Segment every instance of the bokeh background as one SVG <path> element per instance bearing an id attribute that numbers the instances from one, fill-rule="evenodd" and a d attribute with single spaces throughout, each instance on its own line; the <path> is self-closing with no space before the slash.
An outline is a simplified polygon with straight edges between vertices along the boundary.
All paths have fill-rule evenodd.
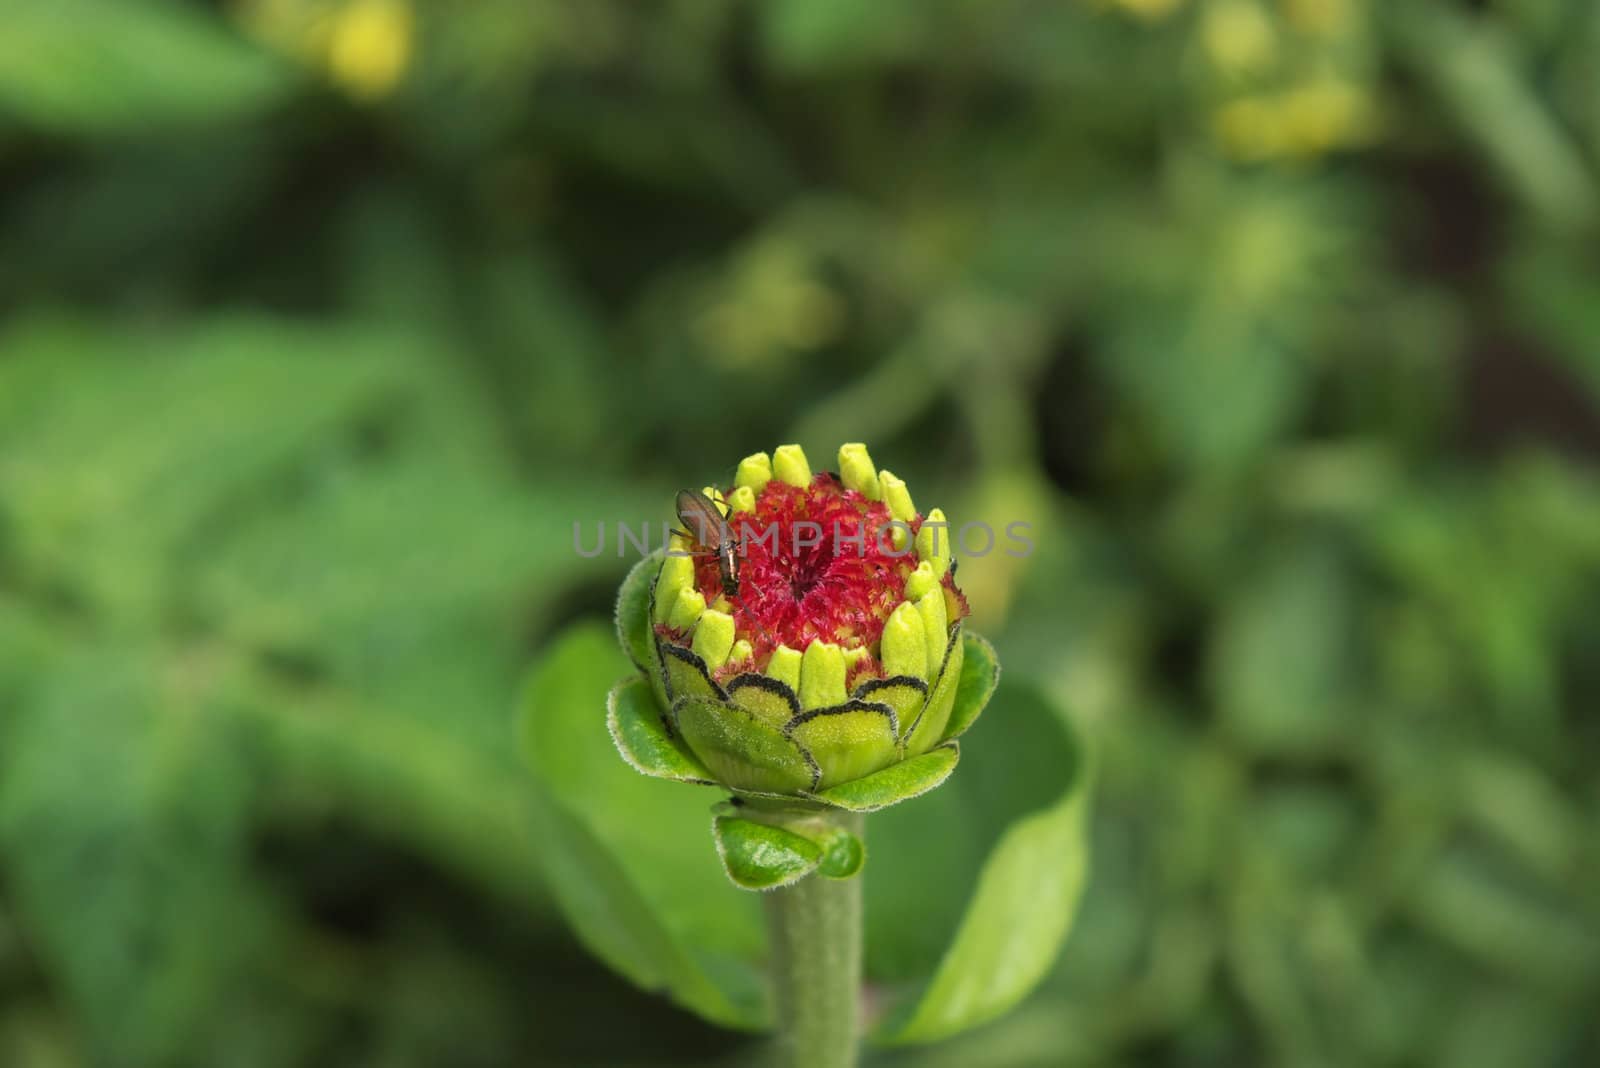
<path id="1" fill-rule="evenodd" d="M 856 439 L 954 518 L 1035 524 L 1037 553 L 962 564 L 975 618 L 1010 670 L 1038 676 L 1095 742 L 1100 762 L 1091 886 L 1060 967 L 1015 1015 L 942 1047 L 879 1056 L 892 1065 L 1584 1065 L 1600 1057 L 1600 247 L 1600 8 L 1586 0 L 817 0 L 531 3 L 520 0 L 0 0 L 0 1065 L 30 1068 L 750 1064 L 758 1048 L 631 988 L 585 957 L 550 905 L 511 723 L 519 678 L 563 625 L 606 615 L 627 562 L 572 553 L 572 522 L 663 520 L 674 489 L 728 479 L 739 456 L 792 439 L 822 457 Z"/>

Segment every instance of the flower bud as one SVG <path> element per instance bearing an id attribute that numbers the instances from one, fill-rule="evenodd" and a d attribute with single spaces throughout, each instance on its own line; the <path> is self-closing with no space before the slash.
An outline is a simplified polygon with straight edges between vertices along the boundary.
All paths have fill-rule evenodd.
<path id="1" fill-rule="evenodd" d="M 955 735 L 971 724 L 976 708 L 951 716 L 963 684 L 992 687 L 992 679 L 965 679 L 963 644 L 982 640 L 962 636 L 967 603 L 954 583 L 951 535 L 941 509 L 919 517 L 903 479 L 876 468 L 864 444 L 850 443 L 838 449 L 839 473 L 814 474 L 801 447 L 788 444 L 741 460 L 731 485 L 702 490 L 728 521 L 721 534 L 674 537 L 673 550 L 643 576 L 654 596 L 623 597 L 619 603 L 642 605 L 640 646 L 655 651 L 647 675 L 659 703 L 660 724 L 612 724 L 614 739 L 650 739 L 651 752 L 624 750 L 632 765 L 649 773 L 662 752 L 673 757 L 659 774 L 681 780 L 714 782 L 748 799 L 782 799 L 785 804 L 871 810 L 929 789 L 948 775 L 956 760 Z"/>

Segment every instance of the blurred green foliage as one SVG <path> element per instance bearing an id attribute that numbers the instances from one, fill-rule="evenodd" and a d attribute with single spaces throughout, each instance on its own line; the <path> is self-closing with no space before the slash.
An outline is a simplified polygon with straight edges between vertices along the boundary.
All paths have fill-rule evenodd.
<path id="1" fill-rule="evenodd" d="M 860 441 L 955 518 L 1033 522 L 1034 556 L 966 559 L 962 582 L 1008 667 L 1043 679 L 1100 746 L 1094 873 L 1072 942 L 1047 986 L 1010 1018 L 942 1047 L 883 1056 L 884 1064 L 1019 1066 L 1073 1063 L 1532 1066 L 1600 1059 L 1600 494 L 1599 9 L 1581 0 L 1001 0 L 445 4 L 423 0 L 0 0 L 0 1065 L 196 1066 L 748 1063 L 756 1047 L 706 1028 L 588 963 L 551 911 L 540 861 L 540 804 L 512 751 L 517 678 L 564 621 L 605 615 L 627 562 L 571 552 L 572 521 L 661 521 L 671 493 L 774 441 Z"/>

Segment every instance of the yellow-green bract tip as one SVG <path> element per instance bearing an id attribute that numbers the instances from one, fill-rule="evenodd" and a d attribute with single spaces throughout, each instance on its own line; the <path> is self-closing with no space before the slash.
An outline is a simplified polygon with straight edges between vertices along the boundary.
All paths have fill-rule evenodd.
<path id="1" fill-rule="evenodd" d="M 804 709 L 820 708 L 842 703 L 846 697 L 846 671 L 844 657 L 839 645 L 814 640 L 803 653 L 800 671 L 799 698 Z"/>
<path id="2" fill-rule="evenodd" d="M 732 513 L 750 513 L 755 511 L 755 493 L 749 486 L 739 485 L 726 497 Z"/>
<path id="3" fill-rule="evenodd" d="M 754 493 L 759 493 L 773 476 L 772 464 L 766 452 L 758 452 L 747 457 L 740 461 L 735 476 L 735 486 L 743 488 L 747 488 Z"/>
<path id="4" fill-rule="evenodd" d="M 838 457 L 841 479 L 847 488 L 859 492 L 871 500 L 879 500 L 881 495 L 878 474 L 864 443 L 846 443 L 839 448 Z"/>
<path id="5" fill-rule="evenodd" d="M 667 623 L 674 628 L 686 631 L 693 628 L 706 608 L 704 596 L 695 588 L 685 588 L 679 592 L 669 612 Z"/>
<path id="6" fill-rule="evenodd" d="M 948 640 L 947 625 L 947 609 L 942 588 L 938 588 L 917 599 L 916 608 L 922 618 L 927 655 L 929 673 L 937 672 L 944 659 L 945 649 Z"/>
<path id="7" fill-rule="evenodd" d="M 916 538 L 916 547 L 919 558 L 931 564 L 936 578 L 942 578 L 948 568 L 952 555 L 951 551 L 952 535 L 942 509 L 935 508 L 929 512 Z"/>
<path id="8" fill-rule="evenodd" d="M 714 670 L 726 663 L 734 643 L 735 627 L 732 616 L 724 612 L 707 609 L 701 616 L 694 633 L 691 645 L 692 650 L 704 660 L 709 669 Z"/>
<path id="9" fill-rule="evenodd" d="M 701 493 L 712 502 L 713 506 L 725 517 L 729 511 L 729 506 L 720 491 L 710 485 L 702 488 Z"/>
<path id="10" fill-rule="evenodd" d="M 914 604 L 902 602 L 886 621 L 880 644 L 881 656 L 886 676 L 907 675 L 926 679 L 928 675 L 927 645 L 922 617 Z"/>
<path id="11" fill-rule="evenodd" d="M 803 488 L 809 485 L 812 479 L 812 473 L 807 457 L 799 445 L 791 444 L 778 447 L 773 453 L 773 472 L 775 477 L 792 486 Z"/>
<path id="12" fill-rule="evenodd" d="M 772 652 L 765 674 L 769 677 L 784 683 L 792 690 L 798 693 L 802 661 L 802 653 L 786 645 L 780 645 Z"/>
<path id="13" fill-rule="evenodd" d="M 655 588 L 654 623 L 666 623 L 681 591 L 693 585 L 693 562 L 689 557 L 668 555 L 664 560 L 658 576 Z"/>
<path id="14" fill-rule="evenodd" d="M 916 514 L 915 508 L 905 482 L 886 469 L 879 472 L 878 478 L 883 500 L 888 507 L 892 518 L 907 523 L 914 519 Z"/>
<path id="15" fill-rule="evenodd" d="M 907 600 L 915 602 L 932 590 L 938 585 L 938 576 L 935 575 L 933 565 L 928 561 L 920 561 L 907 578 L 905 588 L 905 595 Z"/>

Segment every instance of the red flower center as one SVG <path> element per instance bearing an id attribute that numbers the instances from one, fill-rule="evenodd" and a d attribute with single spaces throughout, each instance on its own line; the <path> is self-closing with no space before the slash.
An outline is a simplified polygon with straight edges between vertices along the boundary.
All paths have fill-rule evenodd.
<path id="1" fill-rule="evenodd" d="M 918 560 L 909 542 L 902 551 L 895 548 L 889 508 L 843 486 L 834 475 L 824 472 L 802 489 L 773 478 L 757 496 L 755 512 L 731 515 L 730 527 L 740 546 L 737 561 L 738 592 L 728 599 L 738 636 L 751 642 L 755 670 L 763 670 L 773 650 L 781 643 L 801 652 L 815 640 L 837 643 L 845 648 L 872 647 L 879 641 L 887 617 L 904 597 L 906 578 Z M 696 558 L 696 583 L 709 604 L 723 594 L 719 561 L 712 555 Z"/>

